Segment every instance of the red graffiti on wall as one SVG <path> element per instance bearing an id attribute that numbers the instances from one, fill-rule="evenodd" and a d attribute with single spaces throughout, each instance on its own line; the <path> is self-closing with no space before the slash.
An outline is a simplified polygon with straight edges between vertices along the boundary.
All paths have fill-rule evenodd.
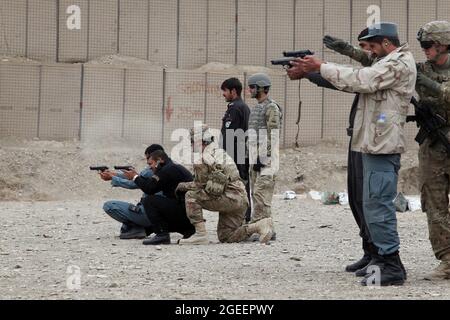
<path id="1" fill-rule="evenodd" d="M 165 108 L 165 118 L 167 122 L 169 122 L 173 119 L 203 119 L 204 117 L 204 110 L 202 109 L 198 109 L 196 105 L 195 107 L 189 106 L 177 106 L 175 109 L 172 102 L 172 97 L 168 97 L 167 101 L 167 105 Z"/>

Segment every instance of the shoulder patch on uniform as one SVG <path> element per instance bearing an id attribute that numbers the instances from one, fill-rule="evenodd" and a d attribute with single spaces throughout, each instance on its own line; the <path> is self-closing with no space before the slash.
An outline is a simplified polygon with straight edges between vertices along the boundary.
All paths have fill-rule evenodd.
<path id="1" fill-rule="evenodd" d="M 154 174 L 151 178 L 155 179 L 157 182 L 160 180 L 159 176 L 155 175 Z"/>

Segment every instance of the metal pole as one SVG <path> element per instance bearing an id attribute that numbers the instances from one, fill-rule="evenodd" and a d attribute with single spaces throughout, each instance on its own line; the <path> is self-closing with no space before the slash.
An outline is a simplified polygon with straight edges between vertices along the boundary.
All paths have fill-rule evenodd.
<path id="1" fill-rule="evenodd" d="M 83 106 L 83 102 L 84 82 L 84 64 L 81 64 L 80 86 L 80 94 L 79 113 L 79 128 L 78 137 L 81 142 L 82 134 L 82 124 Z"/>

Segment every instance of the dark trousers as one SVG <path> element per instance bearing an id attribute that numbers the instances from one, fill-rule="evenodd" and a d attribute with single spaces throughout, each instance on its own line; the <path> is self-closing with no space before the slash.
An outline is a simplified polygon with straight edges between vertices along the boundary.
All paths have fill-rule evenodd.
<path id="1" fill-rule="evenodd" d="M 347 184 L 350 207 L 355 220 L 360 230 L 359 234 L 362 239 L 362 247 L 365 254 L 376 253 L 371 240 L 369 230 L 364 216 L 363 205 L 363 179 L 364 175 L 363 168 L 362 153 L 353 151 L 351 151 L 351 139 L 348 154 Z"/>
<path id="2" fill-rule="evenodd" d="M 378 255 L 387 255 L 395 253 L 399 248 L 400 243 L 397 228 L 396 208 L 393 202 L 397 194 L 398 172 L 400 168 L 400 154 L 383 154 L 377 155 L 367 154 L 363 154 L 364 184 L 363 204 L 365 219 L 371 236 L 371 240 L 378 250 Z"/>
<path id="3" fill-rule="evenodd" d="M 156 195 L 150 195 L 144 199 L 144 207 L 149 219 L 152 224 L 152 227 L 155 233 L 170 232 L 176 232 L 183 233 L 195 230 L 194 226 L 190 222 L 186 214 L 186 212 L 184 200 L 178 200 Z"/>

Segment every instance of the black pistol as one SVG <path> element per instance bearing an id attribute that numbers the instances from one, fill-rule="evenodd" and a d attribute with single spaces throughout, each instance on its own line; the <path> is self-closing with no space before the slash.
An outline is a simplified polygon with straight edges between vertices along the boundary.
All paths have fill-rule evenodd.
<path id="1" fill-rule="evenodd" d="M 90 168 L 89 166 L 90 170 L 100 171 L 103 172 L 109 169 L 107 166 L 90 166 Z"/>
<path id="2" fill-rule="evenodd" d="M 117 170 L 127 170 L 127 171 L 132 169 L 135 167 L 131 166 L 114 166 L 114 169 Z"/>
<path id="3" fill-rule="evenodd" d="M 303 58 L 306 56 L 310 55 L 314 55 L 314 52 L 313 52 L 309 50 L 300 50 L 298 51 L 283 51 L 283 54 L 284 58 L 277 59 L 273 60 L 271 60 L 271 64 L 274 65 L 282 65 L 284 69 L 289 68 L 293 65 L 289 63 L 296 58 Z"/>

